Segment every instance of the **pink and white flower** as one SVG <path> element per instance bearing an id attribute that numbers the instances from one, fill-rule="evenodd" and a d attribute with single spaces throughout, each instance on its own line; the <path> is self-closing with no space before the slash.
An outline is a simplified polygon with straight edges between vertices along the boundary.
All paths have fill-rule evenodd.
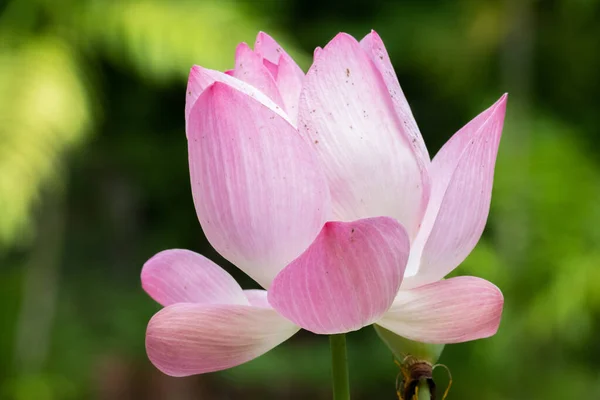
<path id="1" fill-rule="evenodd" d="M 505 113 L 506 95 L 456 133 L 431 161 L 380 37 L 373 31 L 360 42 L 345 33 L 338 34 L 325 48 L 316 50 L 314 62 L 306 76 L 287 53 L 269 36 L 260 32 L 253 51 L 244 43 L 237 47 L 235 69 L 223 73 L 196 66 L 191 69 L 187 92 L 186 123 L 192 191 L 197 214 L 207 239 L 217 251 L 268 290 L 243 290 L 228 273 L 201 255 L 185 250 L 169 250 L 159 253 L 144 265 L 141 282 L 146 292 L 165 307 L 150 320 L 145 343 L 150 360 L 162 371 L 176 377 L 225 369 L 249 361 L 281 343 L 302 328 L 321 334 L 349 332 L 374 323 L 408 339 L 431 343 L 454 343 L 492 336 L 498 329 L 504 300 L 498 287 L 476 276 L 442 279 L 466 258 L 482 235 L 489 210 L 495 161 Z"/>

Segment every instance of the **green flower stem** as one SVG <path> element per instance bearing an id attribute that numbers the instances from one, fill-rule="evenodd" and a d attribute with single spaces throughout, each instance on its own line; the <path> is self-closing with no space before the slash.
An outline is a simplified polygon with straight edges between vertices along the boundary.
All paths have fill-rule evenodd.
<path id="1" fill-rule="evenodd" d="M 350 398 L 349 377 L 347 359 L 346 340 L 345 334 L 338 334 L 334 335 L 330 335 L 330 344 L 332 360 L 333 397 L 334 400 L 349 400 Z"/>
<path id="2" fill-rule="evenodd" d="M 431 395 L 428 384 L 426 380 L 421 380 L 419 387 L 418 396 L 418 400 L 431 400 Z"/>

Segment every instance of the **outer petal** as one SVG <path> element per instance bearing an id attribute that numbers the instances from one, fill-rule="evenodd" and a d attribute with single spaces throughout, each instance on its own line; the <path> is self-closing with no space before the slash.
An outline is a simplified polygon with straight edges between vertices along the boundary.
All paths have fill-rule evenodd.
<path id="1" fill-rule="evenodd" d="M 285 119 L 289 119 L 286 114 L 274 101 L 261 91 L 247 83 L 233 77 L 234 71 L 230 70 L 225 73 L 208 69 L 198 66 L 193 66 L 190 72 L 187 89 L 185 112 L 186 122 L 186 130 L 188 125 L 189 115 L 191 110 L 198 98 L 204 90 L 215 82 L 219 82 L 224 83 L 249 96 L 255 99 Z"/>
<path id="2" fill-rule="evenodd" d="M 295 124 L 297 120 L 298 108 L 298 103 L 304 77 L 304 73 L 288 53 L 270 36 L 264 32 L 260 32 L 257 36 L 254 48 L 256 53 L 265 58 L 265 65 L 277 65 L 277 72 L 272 74 L 275 79 L 281 95 L 283 99 L 283 103 L 291 121 Z"/>
<path id="3" fill-rule="evenodd" d="M 401 88 L 392 64 L 383 42 L 378 34 L 374 30 L 362 39 L 360 43 L 367 53 L 381 74 L 391 97 L 395 110 L 401 122 L 400 128 L 402 129 L 405 136 L 409 138 L 416 154 L 425 164 L 429 164 L 430 158 L 423 139 L 406 98 Z"/>
<path id="4" fill-rule="evenodd" d="M 281 272 L 275 279 L 269 293 L 269 302 L 280 313 L 303 328 L 318 334 L 331 334 L 357 330 L 375 321 L 387 310 L 396 294 L 402 279 L 410 245 L 406 232 L 398 222 L 389 217 L 378 217 L 348 223 L 340 222 L 328 222 L 318 237 L 308 249 Z"/>
<path id="5" fill-rule="evenodd" d="M 236 50 L 236 64 L 233 72 L 233 76 L 251 85 L 267 95 L 272 100 L 277 104 L 283 108 L 284 104 L 280 94 L 274 77 L 263 63 L 262 57 L 251 50 L 246 43 L 240 43 Z"/>
<path id="6" fill-rule="evenodd" d="M 280 270 L 307 248 L 317 235 L 330 213 L 329 189 L 316 156 L 288 122 L 267 107 L 229 86 L 217 82 L 200 96 L 190 114 L 188 145 L 192 188 L 197 214 L 208 240 L 219 253 L 266 287 Z"/>
<path id="7" fill-rule="evenodd" d="M 141 273 L 142 287 L 152 298 L 163 306 L 167 306 L 176 303 L 229 304 L 250 305 L 243 291 L 236 281 L 222 268 L 203 256 L 188 250 L 173 249 L 160 252 L 145 263 Z"/>
<path id="8" fill-rule="evenodd" d="M 185 303 L 179 303 L 167 307 L 158 312 L 149 323 L 146 334 L 146 350 L 151 361 L 160 371 L 172 376 L 185 376 L 222 370 L 242 364 L 263 354 L 286 340 L 300 329 L 277 314 L 275 310 L 241 305 L 205 305 Z"/>
<path id="9" fill-rule="evenodd" d="M 405 226 L 410 236 L 414 238 L 426 206 L 429 190 L 426 174 L 401 128 L 390 97 L 381 75 L 369 57 L 354 38 L 345 34 L 338 34 L 320 53 L 306 76 L 300 100 L 298 130 L 313 143 L 322 160 L 330 185 L 335 214 L 338 219 L 347 221 L 367 217 L 384 215 L 396 218 Z"/>
<path id="10" fill-rule="evenodd" d="M 377 324 L 399 335 L 412 340 L 428 343 L 458 343 L 492 336 L 496 333 L 500 322 L 503 305 L 503 296 L 499 289 L 491 283 L 479 278 L 466 276 L 448 279 L 414 289 L 408 290 L 400 290 L 391 308 Z"/>
<path id="11" fill-rule="evenodd" d="M 412 275 L 418 271 L 417 276 L 407 279 L 404 287 L 412 287 L 437 281 L 450 272 L 465 259 L 477 243 L 483 231 L 489 211 L 495 163 L 502 130 L 506 107 L 506 94 L 494 105 L 474 119 L 451 138 L 435 157 L 431 166 L 432 192 L 430 202 L 419 235 L 414 243 L 407 273 Z"/>

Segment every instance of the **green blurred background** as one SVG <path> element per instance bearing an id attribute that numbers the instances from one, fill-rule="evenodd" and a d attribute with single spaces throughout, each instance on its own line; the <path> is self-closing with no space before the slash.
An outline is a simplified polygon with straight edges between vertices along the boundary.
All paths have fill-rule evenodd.
<path id="1" fill-rule="evenodd" d="M 157 251 L 175 247 L 197 250 L 227 267 L 246 289 L 253 283 L 218 256 L 205 241 L 196 218 L 189 187 L 183 113 L 187 73 L 193 63 L 216 69 L 230 69 L 237 42 L 253 42 L 259 29 L 274 35 L 308 69 L 313 48 L 324 45 L 340 30 L 361 38 L 373 27 L 383 37 L 404 90 L 432 154 L 461 126 L 505 92 L 510 92 L 508 114 L 498 160 L 491 215 L 483 240 L 456 273 L 482 276 L 497 284 L 505 292 L 505 314 L 497 336 L 472 343 L 447 346 L 441 360 L 451 368 L 455 383 L 448 399 L 600 399 L 600 100 L 600 1 L 596 0 L 430 0 L 412 1 L 346 0 L 244 1 L 222 0 L 173 1 L 13 0 L 0 2 L 0 398 L 13 400 L 96 399 L 330 399 L 328 339 L 304 332 L 261 358 L 230 371 L 182 379 L 166 378 L 148 362 L 144 349 L 145 324 L 159 308 L 140 288 L 139 275 L 142 264 Z M 351 378 L 354 399 L 395 399 L 394 382 L 397 371 L 390 354 L 370 328 L 349 335 Z M 448 383 L 442 370 L 435 370 L 439 387 Z"/>

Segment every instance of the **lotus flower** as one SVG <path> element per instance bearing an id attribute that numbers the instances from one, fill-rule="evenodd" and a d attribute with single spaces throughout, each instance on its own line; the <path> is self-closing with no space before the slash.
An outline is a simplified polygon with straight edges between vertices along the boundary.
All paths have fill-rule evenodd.
<path id="1" fill-rule="evenodd" d="M 495 160 L 505 113 L 506 95 L 456 133 L 431 161 L 380 37 L 373 31 L 360 42 L 341 32 L 325 48 L 316 50 L 314 62 L 306 76 L 288 54 L 269 36 L 260 32 L 253 51 L 244 42 L 237 47 L 234 69 L 223 73 L 196 66 L 191 69 L 187 91 L 186 124 L 192 192 L 197 215 L 208 240 L 217 251 L 267 290 L 243 290 L 228 273 L 201 255 L 185 250 L 168 250 L 160 253 L 143 265 L 142 287 L 164 307 L 150 321 L 145 342 L 150 360 L 162 371 L 176 377 L 225 369 L 248 361 L 275 347 L 302 328 L 320 334 L 346 333 L 376 323 L 403 337 L 429 343 L 454 343 L 492 336 L 498 328 L 503 302 L 502 294 L 495 285 L 473 276 L 442 279 L 465 259 L 482 235 L 489 209 Z"/>

